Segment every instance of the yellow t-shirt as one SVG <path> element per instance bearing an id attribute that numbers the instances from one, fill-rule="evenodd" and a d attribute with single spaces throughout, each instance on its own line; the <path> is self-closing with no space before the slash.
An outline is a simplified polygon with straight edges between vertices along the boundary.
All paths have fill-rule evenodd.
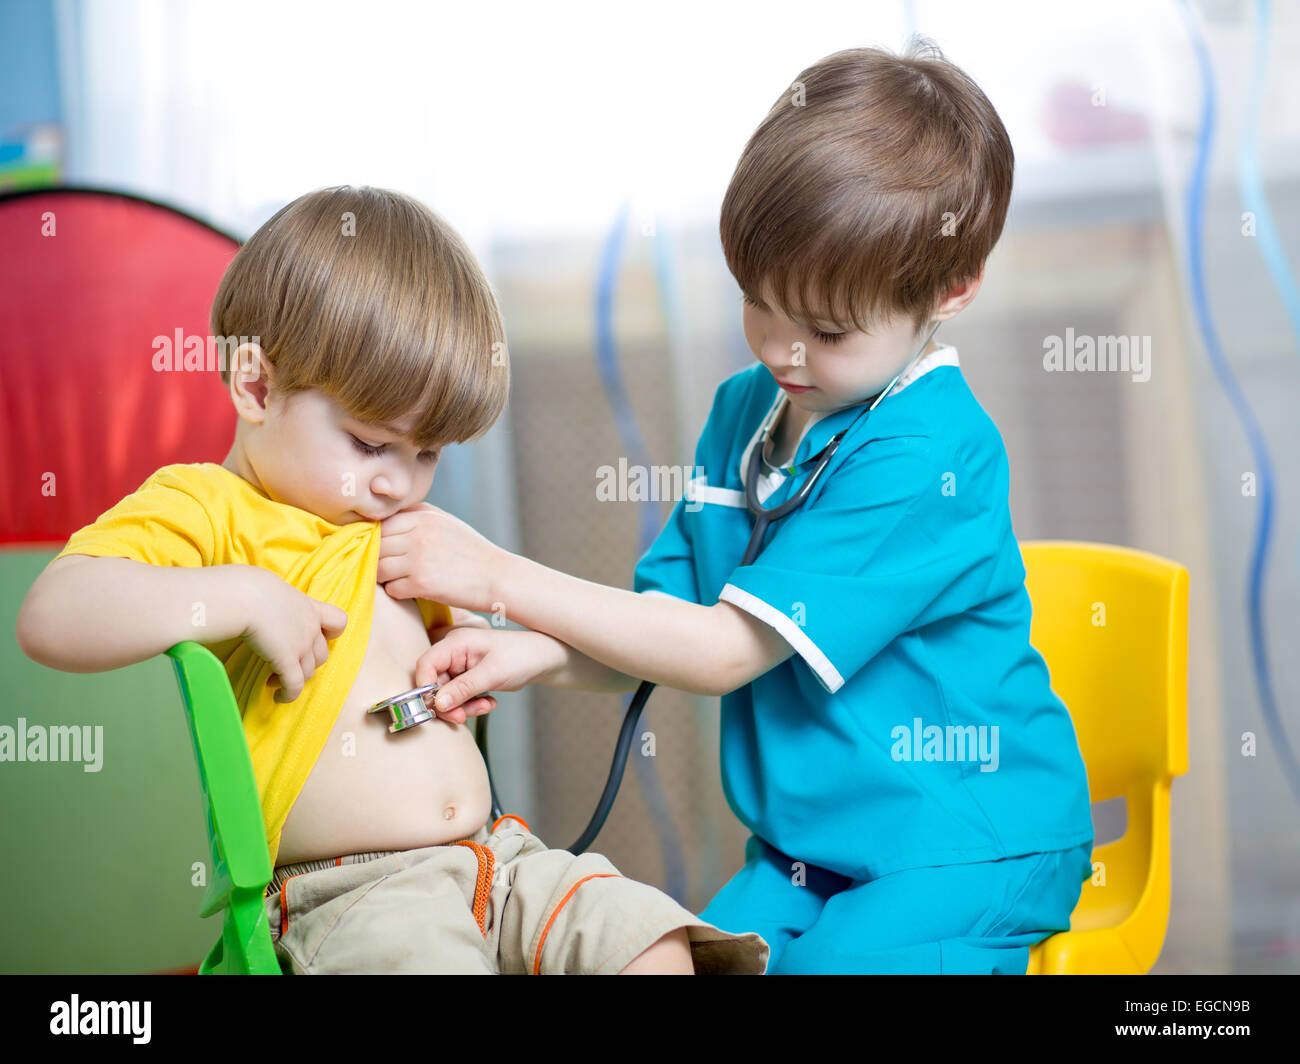
<path id="1" fill-rule="evenodd" d="M 71 537 L 59 557 L 70 554 L 121 557 L 161 566 L 257 565 L 274 573 L 301 592 L 344 610 L 349 620 L 342 634 L 331 642 L 328 660 L 312 675 L 295 703 L 276 703 L 267 679 L 274 670 L 241 639 L 205 645 L 222 659 L 241 713 L 258 789 L 273 867 L 283 825 L 319 756 L 364 658 L 373 616 L 376 575 L 381 536 L 378 522 L 356 522 L 339 526 L 299 508 L 271 500 L 238 475 L 215 463 L 169 465 L 155 472 L 139 488 Z M 452 623 L 447 606 L 417 599 L 426 628 Z"/>

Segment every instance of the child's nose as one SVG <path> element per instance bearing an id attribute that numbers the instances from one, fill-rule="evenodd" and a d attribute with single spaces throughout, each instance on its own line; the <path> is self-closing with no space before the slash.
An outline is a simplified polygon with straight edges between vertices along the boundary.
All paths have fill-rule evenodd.
<path id="1" fill-rule="evenodd" d="M 781 376 L 785 371 L 800 363 L 797 355 L 804 349 L 803 344 L 797 337 L 793 339 L 778 330 L 773 330 L 768 332 L 760 350 L 760 361 L 776 375 Z"/>
<path id="2" fill-rule="evenodd" d="M 409 478 L 393 473 L 386 473 L 375 477 L 371 483 L 371 489 L 378 496 L 399 500 L 405 497 L 409 492 L 411 487 Z"/>

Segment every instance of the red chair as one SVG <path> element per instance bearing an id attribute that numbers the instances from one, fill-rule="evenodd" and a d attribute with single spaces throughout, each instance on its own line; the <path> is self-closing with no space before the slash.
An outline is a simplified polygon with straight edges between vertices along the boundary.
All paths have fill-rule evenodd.
<path id="1" fill-rule="evenodd" d="M 0 566 L 31 567 L 19 548 L 61 548 L 72 532 L 95 519 L 165 464 L 224 460 L 233 440 L 236 417 L 215 372 L 158 372 L 154 357 L 196 336 L 206 343 L 210 306 L 221 277 L 240 244 L 233 237 L 183 212 L 140 197 L 95 189 L 51 188 L 0 195 L 0 479 L 0 557 Z M 115 672 L 102 675 L 105 702 L 112 703 Z M 176 698 L 174 680 L 168 675 L 167 699 Z M 9 578 L 3 584 L 12 591 L 21 581 Z"/>
<path id="2" fill-rule="evenodd" d="M 95 190 L 56 188 L 0 196 L 0 363 L 4 383 L 0 398 L 0 544 L 62 546 L 68 536 L 132 491 L 160 466 L 176 462 L 223 461 L 234 438 L 235 416 L 215 373 L 156 372 L 152 366 L 160 337 L 172 346 L 177 336 L 207 338 L 211 298 L 240 243 L 232 237 L 180 211 L 141 198 Z"/>

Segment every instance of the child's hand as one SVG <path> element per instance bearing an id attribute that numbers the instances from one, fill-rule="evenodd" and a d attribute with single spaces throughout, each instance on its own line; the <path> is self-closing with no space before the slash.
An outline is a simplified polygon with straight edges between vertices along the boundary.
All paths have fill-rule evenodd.
<path id="1" fill-rule="evenodd" d="M 453 618 L 451 625 L 433 629 L 432 631 L 445 633 L 456 627 L 473 627 L 490 630 L 494 627 L 487 619 L 476 613 L 452 606 L 450 610 Z M 436 638 L 431 634 L 431 639 Z"/>
<path id="2" fill-rule="evenodd" d="M 247 598 L 254 603 L 253 615 L 242 635 L 258 655 L 272 665 L 275 672 L 268 682 L 277 680 L 281 689 L 275 695 L 275 702 L 292 702 L 300 695 L 307 681 L 328 658 L 328 641 L 342 634 L 348 619 L 346 613 L 334 605 L 311 598 L 269 571 L 249 566 L 243 576 L 253 582 Z"/>
<path id="3" fill-rule="evenodd" d="M 493 608 L 490 579 L 500 566 L 500 559 L 504 552 L 463 522 L 430 504 L 423 503 L 398 513 L 381 522 L 381 545 L 376 579 L 394 599 L 422 598 L 473 611 L 487 611 Z"/>
<path id="4" fill-rule="evenodd" d="M 456 627 L 436 629 L 431 633 L 437 640 L 418 660 L 416 668 L 416 686 L 438 681 L 440 689 L 432 707 L 439 718 L 462 725 L 469 716 L 476 716 L 489 711 L 484 693 L 493 690 L 516 691 L 538 678 L 564 665 L 568 651 L 563 643 L 541 633 L 520 631 Z"/>

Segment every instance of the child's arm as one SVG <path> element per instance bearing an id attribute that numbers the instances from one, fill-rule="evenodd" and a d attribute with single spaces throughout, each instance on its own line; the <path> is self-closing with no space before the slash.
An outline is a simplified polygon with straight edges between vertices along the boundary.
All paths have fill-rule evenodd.
<path id="1" fill-rule="evenodd" d="M 452 618 L 452 627 L 475 627 L 489 630 L 493 627 L 491 623 L 479 614 L 457 607 L 449 607 Z"/>
<path id="2" fill-rule="evenodd" d="M 794 651 L 772 627 L 725 601 L 708 607 L 672 597 L 645 595 L 584 580 L 503 551 L 490 590 L 495 600 L 506 603 L 507 612 L 519 623 L 542 630 L 612 669 L 687 691 L 708 695 L 722 695 L 739 688 L 787 659 Z"/>
<path id="3" fill-rule="evenodd" d="M 212 643 L 239 636 L 246 625 L 245 610 L 248 594 L 242 566 L 190 567 L 156 566 L 125 558 L 67 555 L 50 563 L 30 588 L 17 616 L 16 635 L 20 647 L 29 658 L 50 668 L 77 673 L 91 673 L 120 668 L 152 657 L 187 639 Z"/>
<path id="4" fill-rule="evenodd" d="M 557 640 L 553 640 L 564 650 L 565 658 L 562 667 L 538 677 L 538 682 L 554 687 L 603 692 L 624 692 L 633 690 L 639 686 L 641 679 L 618 671 Z M 554 639 L 543 633 L 533 633 L 543 638 Z"/>
<path id="5" fill-rule="evenodd" d="M 347 615 L 335 606 L 308 597 L 268 571 L 250 565 L 196 566 L 157 566 L 125 558 L 66 555 L 50 564 L 30 589 L 20 609 L 15 632 L 20 647 L 27 656 L 48 667 L 78 673 L 107 671 L 148 659 L 187 639 L 209 644 L 245 637 L 256 652 L 274 667 L 282 688 L 276 701 L 293 701 L 314 671 L 328 656 L 327 640 L 343 632 Z"/>
<path id="6" fill-rule="evenodd" d="M 555 652 L 563 654 L 563 661 L 559 667 L 537 675 L 535 681 L 554 687 L 604 692 L 621 692 L 635 689 L 640 682 L 637 678 L 619 672 L 542 633 L 528 633 L 554 644 Z M 436 641 L 455 629 L 470 628 L 501 632 L 479 614 L 457 607 L 449 607 L 454 622 L 449 626 L 432 629 L 429 634 Z M 501 689 L 499 683 L 491 683 L 484 690 Z"/>
<path id="7" fill-rule="evenodd" d="M 491 691 L 516 691 L 534 681 L 556 687 L 611 692 L 632 690 L 640 681 L 610 668 L 541 632 L 468 628 L 439 628 L 440 638 L 417 661 L 416 686 L 438 681 L 440 686 L 434 709 L 441 718 L 462 725 L 468 716 L 479 716 L 484 710 L 469 709 L 476 696 Z"/>
<path id="8" fill-rule="evenodd" d="M 702 694 L 725 695 L 771 669 L 794 653 L 790 645 L 774 628 L 725 601 L 708 607 L 674 598 L 643 595 L 569 576 L 503 550 L 454 517 L 427 504 L 386 519 L 377 578 L 394 598 L 425 597 L 479 611 L 503 610 L 507 617 L 529 628 L 549 634 L 583 654 L 623 674 Z"/>

